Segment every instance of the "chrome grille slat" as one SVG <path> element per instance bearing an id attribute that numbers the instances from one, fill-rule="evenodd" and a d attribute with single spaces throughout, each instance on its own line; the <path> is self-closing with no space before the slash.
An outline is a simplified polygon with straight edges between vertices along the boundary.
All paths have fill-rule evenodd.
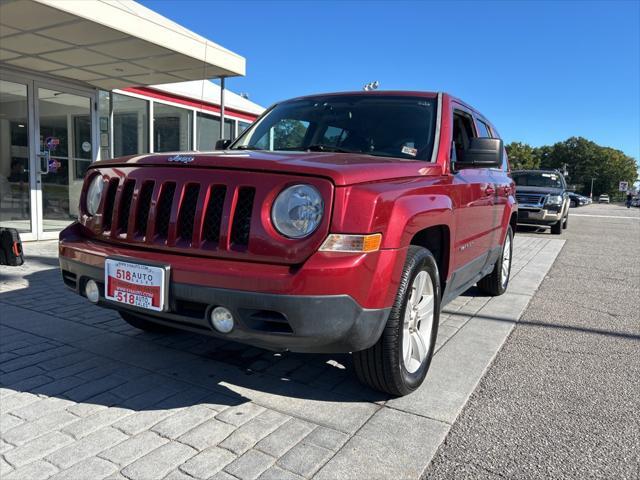
<path id="1" fill-rule="evenodd" d="M 544 201 L 545 195 L 535 194 L 526 194 L 522 193 L 520 194 L 516 193 L 516 198 L 519 203 L 531 205 L 542 205 Z"/>

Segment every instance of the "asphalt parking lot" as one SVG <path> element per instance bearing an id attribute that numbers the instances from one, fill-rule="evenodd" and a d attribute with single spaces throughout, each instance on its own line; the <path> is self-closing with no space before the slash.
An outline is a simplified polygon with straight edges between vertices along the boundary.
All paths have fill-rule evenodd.
<path id="1" fill-rule="evenodd" d="M 429 377 L 419 392 L 401 399 L 390 399 L 360 386 L 351 371 L 350 357 L 277 353 L 181 332 L 169 335 L 140 333 L 120 320 L 114 312 L 97 308 L 63 288 L 57 271 L 55 242 L 26 245 L 27 263 L 21 268 L 0 267 L 0 473 L 3 480 L 40 478 L 183 479 L 417 478 L 424 474 L 429 478 L 556 476 L 635 478 L 638 462 L 638 359 L 638 317 L 640 210 L 596 205 L 572 210 L 571 228 L 560 237 L 528 230 L 516 236 L 512 283 L 506 296 L 491 299 L 471 290 L 448 306 L 441 320 L 438 348 Z"/>
<path id="2" fill-rule="evenodd" d="M 604 204 L 571 209 L 569 229 L 561 236 L 567 240 L 565 246 L 513 332 L 476 390 L 425 474 L 428 479 L 499 478 L 582 478 L 640 479 L 640 335 L 640 209 Z M 551 234 L 528 231 L 520 235 L 539 238 Z"/>

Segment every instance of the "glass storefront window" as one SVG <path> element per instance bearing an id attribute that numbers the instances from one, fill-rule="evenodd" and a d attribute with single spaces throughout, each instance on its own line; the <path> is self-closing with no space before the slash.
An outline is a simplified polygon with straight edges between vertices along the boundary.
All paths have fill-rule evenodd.
<path id="1" fill-rule="evenodd" d="M 30 192 L 29 177 L 29 155 L 27 85 L 0 80 L 0 226 L 14 228 L 21 232 L 31 232 Z"/>
<path id="2" fill-rule="evenodd" d="M 183 151 L 191 150 L 192 124 L 192 117 L 193 111 L 181 108 L 154 102 L 154 152 L 160 152 Z"/>
<path id="3" fill-rule="evenodd" d="M 40 152 L 46 152 L 46 173 L 41 175 L 43 231 L 59 231 L 71 222 L 78 214 L 78 206 L 84 173 L 92 161 L 93 151 L 91 119 L 91 97 L 40 87 L 37 92 L 39 120 L 39 144 Z"/>
<path id="4" fill-rule="evenodd" d="M 197 150 L 204 151 L 214 150 L 216 141 L 220 139 L 220 117 L 212 115 L 205 114 L 198 112 L 196 117 L 197 125 Z M 224 138 L 233 140 L 235 137 L 235 121 L 230 119 L 225 119 Z"/>
<path id="5" fill-rule="evenodd" d="M 238 122 L 238 136 L 246 130 L 251 124 L 247 122 L 239 121 Z"/>
<path id="6" fill-rule="evenodd" d="M 148 101 L 137 98 L 119 94 L 113 92 L 112 96 L 113 112 L 113 157 L 145 153 L 149 153 L 148 118 L 148 110 L 149 106 Z M 100 125 L 102 135 L 102 127 L 105 125 Z"/>

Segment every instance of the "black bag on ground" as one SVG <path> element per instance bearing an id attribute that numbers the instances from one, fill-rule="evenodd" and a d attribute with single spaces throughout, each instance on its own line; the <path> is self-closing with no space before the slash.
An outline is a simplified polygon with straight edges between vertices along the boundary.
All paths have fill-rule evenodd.
<path id="1" fill-rule="evenodd" d="M 22 245 L 18 231 L 16 229 L 8 228 L 0 228 L 0 265 L 19 266 L 24 263 Z"/>

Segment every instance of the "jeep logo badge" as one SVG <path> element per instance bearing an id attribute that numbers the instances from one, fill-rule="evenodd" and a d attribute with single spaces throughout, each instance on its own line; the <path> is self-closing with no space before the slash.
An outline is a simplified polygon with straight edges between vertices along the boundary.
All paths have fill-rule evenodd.
<path id="1" fill-rule="evenodd" d="M 186 164 L 191 162 L 195 159 L 194 158 L 193 156 L 188 156 L 174 155 L 176 156 L 169 157 L 168 160 L 170 162 L 176 162 Z"/>

